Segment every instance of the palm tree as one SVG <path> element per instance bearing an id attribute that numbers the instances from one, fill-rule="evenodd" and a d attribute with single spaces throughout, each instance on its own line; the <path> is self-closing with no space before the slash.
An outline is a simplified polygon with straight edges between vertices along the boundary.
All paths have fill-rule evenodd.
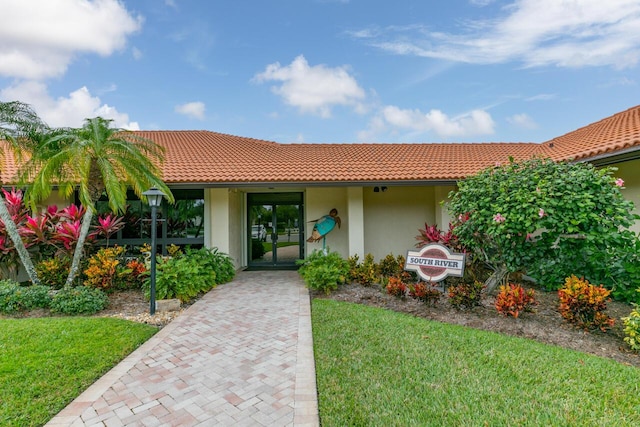
<path id="1" fill-rule="evenodd" d="M 169 202 L 173 202 L 173 197 L 167 186 L 160 178 L 160 165 L 164 159 L 164 149 L 152 141 L 138 136 L 131 132 L 111 127 L 111 121 L 100 117 L 85 120 L 84 127 L 77 129 L 62 129 L 41 141 L 32 149 L 32 156 L 24 165 L 20 172 L 21 182 L 31 182 L 26 198 L 32 205 L 50 195 L 54 186 L 58 187 L 61 196 L 70 198 L 77 188 L 79 200 L 86 208 L 66 285 L 71 286 L 78 270 L 83 252 L 83 248 L 95 210 L 95 204 L 106 191 L 111 210 L 119 214 L 125 211 L 127 190 L 130 186 L 140 198 L 144 199 L 143 192 L 154 185 L 168 195 Z"/>
<path id="2" fill-rule="evenodd" d="M 34 111 L 29 105 L 16 101 L 10 102 L 0 102 L 0 140 L 6 141 L 15 157 L 20 158 L 23 151 L 30 145 L 32 137 L 46 133 L 47 128 Z M 4 222 L 6 230 L 30 279 L 33 284 L 40 284 L 39 280 L 31 258 L 20 236 L 16 225 L 0 194 L 0 218 Z M 4 161 L 5 149 L 0 147 L 0 162 Z"/>

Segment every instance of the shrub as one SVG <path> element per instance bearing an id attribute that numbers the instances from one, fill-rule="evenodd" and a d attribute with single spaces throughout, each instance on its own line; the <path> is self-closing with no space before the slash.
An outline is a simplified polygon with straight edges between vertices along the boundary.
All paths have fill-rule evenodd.
<path id="1" fill-rule="evenodd" d="M 51 312 L 69 315 L 88 315 L 93 314 L 107 307 L 108 303 L 108 299 L 105 293 L 98 289 L 90 288 L 83 286 L 77 287 L 66 287 L 58 291 L 53 297 L 51 304 Z"/>
<path id="2" fill-rule="evenodd" d="M 629 346 L 632 350 L 636 351 L 640 351 L 640 306 L 634 303 L 634 308 L 631 312 L 629 316 L 622 318 L 623 323 L 625 327 L 624 328 L 625 337 L 624 340 Z"/>
<path id="3" fill-rule="evenodd" d="M 71 265 L 71 258 L 63 255 L 63 256 L 42 260 L 36 266 L 37 274 L 41 281 L 54 289 L 61 289 L 65 284 Z"/>
<path id="4" fill-rule="evenodd" d="M 456 309 L 465 308 L 470 309 L 480 305 L 485 287 L 484 283 L 475 280 L 473 283 L 462 283 L 448 288 L 449 303 Z"/>
<path id="5" fill-rule="evenodd" d="M 301 266 L 298 271 L 309 289 L 322 291 L 328 294 L 333 290 L 337 289 L 338 285 L 345 283 L 349 274 L 349 263 L 341 257 L 340 253 L 334 252 L 313 250 L 315 251 L 304 260 L 297 261 Z"/>
<path id="6" fill-rule="evenodd" d="M 48 308 L 51 301 L 51 297 L 49 293 L 50 288 L 42 285 L 22 286 L 11 280 L 2 280 L 0 283 L 0 312 L 6 314 L 12 314 L 31 310 L 37 308 Z"/>
<path id="7" fill-rule="evenodd" d="M 126 269 L 130 272 L 126 278 L 127 286 L 130 288 L 141 288 L 145 276 L 148 272 L 145 263 L 142 262 L 136 259 L 133 259 L 128 261 L 126 265 Z"/>
<path id="8" fill-rule="evenodd" d="M 436 283 L 428 283 L 422 281 L 409 285 L 409 295 L 413 298 L 422 301 L 427 304 L 435 305 L 439 300 L 442 294 L 438 288 Z"/>
<path id="9" fill-rule="evenodd" d="M 349 256 L 347 260 L 349 268 L 349 281 L 351 282 L 356 281 L 358 277 L 359 261 L 359 256 L 356 254 L 352 256 Z"/>
<path id="10" fill-rule="evenodd" d="M 364 286 L 370 286 L 375 283 L 378 277 L 377 272 L 378 269 L 372 254 L 368 253 L 365 257 L 362 263 L 358 265 L 356 272 L 356 281 Z"/>
<path id="11" fill-rule="evenodd" d="M 156 286 L 156 299 L 178 298 L 183 302 L 187 302 L 201 293 L 209 291 L 218 284 L 230 281 L 235 275 L 235 270 L 231 258 L 226 254 L 219 252 L 217 248 L 210 249 L 206 248 L 197 249 L 186 248 L 183 252 L 176 252 L 176 257 L 159 260 L 157 265 Z M 147 300 L 150 296 L 150 278 L 146 277 L 143 287 Z"/>
<path id="12" fill-rule="evenodd" d="M 564 287 L 558 291 L 560 301 L 559 310 L 562 317 L 571 323 L 586 329 L 594 329 L 598 328 L 604 332 L 614 324 L 614 320 L 604 313 L 611 291 L 606 289 L 602 285 L 594 286 L 584 279 L 580 279 L 573 275 L 566 278 Z"/>
<path id="13" fill-rule="evenodd" d="M 256 239 L 252 239 L 251 248 L 252 255 L 252 260 L 254 260 L 262 258 L 266 252 L 264 246 L 260 241 Z"/>
<path id="14" fill-rule="evenodd" d="M 125 247 L 119 246 L 102 248 L 88 260 L 88 266 L 84 271 L 85 276 L 84 285 L 90 287 L 104 290 L 106 292 L 111 292 L 118 289 L 122 289 L 126 287 L 128 283 L 127 279 L 131 273 L 121 261 L 125 251 Z"/>
<path id="15" fill-rule="evenodd" d="M 227 254 L 220 252 L 218 248 L 203 248 L 196 250 L 192 250 L 188 247 L 185 251 L 185 256 L 193 257 L 204 266 L 212 268 L 215 273 L 215 284 L 220 284 L 230 282 L 235 276 L 235 268 L 232 260 Z"/>
<path id="16" fill-rule="evenodd" d="M 42 285 L 33 285 L 25 287 L 21 287 L 21 297 L 23 306 L 26 311 L 38 308 L 42 308 L 44 309 L 49 308 L 52 300 L 50 293 L 50 287 Z"/>
<path id="17" fill-rule="evenodd" d="M 15 298 L 15 294 L 19 288 L 19 284 L 9 279 L 5 279 L 0 281 L 0 312 L 7 314 L 11 314 L 19 311 L 20 308 Z"/>
<path id="18" fill-rule="evenodd" d="M 535 297 L 535 291 L 531 289 L 525 290 L 521 285 L 510 283 L 506 285 L 500 286 L 500 291 L 496 298 L 495 307 L 499 313 L 505 316 L 511 316 L 518 318 L 519 314 L 524 311 L 532 311 L 532 307 L 537 304 Z"/>
<path id="19" fill-rule="evenodd" d="M 386 290 L 388 294 L 398 297 L 405 297 L 407 290 L 407 286 L 400 277 L 390 277 L 386 286 Z"/>
<path id="20" fill-rule="evenodd" d="M 387 278 L 394 277 L 398 277 L 404 272 L 405 258 L 403 255 L 399 255 L 395 258 L 393 254 L 389 254 L 378 263 L 378 272 L 382 277 Z"/>
<path id="21" fill-rule="evenodd" d="M 620 268 L 620 263 L 614 257 L 626 247 L 633 246 L 638 238 L 627 228 L 634 223 L 633 203 L 623 196 L 619 181 L 613 176 L 614 168 L 597 168 L 587 163 L 555 162 L 549 159 L 535 159 L 519 162 L 511 160 L 507 163 L 488 168 L 459 182 L 458 189 L 450 194 L 449 209 L 452 218 L 456 218 L 455 233 L 463 245 L 473 251 L 501 276 L 510 272 L 523 271 L 548 289 L 553 289 L 574 271 L 582 271 L 586 277 L 609 286 L 635 283 L 632 277 L 640 277 L 640 271 L 633 273 Z"/>

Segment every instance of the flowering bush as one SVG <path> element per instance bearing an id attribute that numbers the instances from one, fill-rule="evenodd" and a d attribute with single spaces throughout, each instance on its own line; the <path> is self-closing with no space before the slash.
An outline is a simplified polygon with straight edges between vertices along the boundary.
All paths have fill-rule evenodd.
<path id="1" fill-rule="evenodd" d="M 427 304 L 435 305 L 439 300 L 442 294 L 440 290 L 437 289 L 437 283 L 428 283 L 421 281 L 416 283 L 409 285 L 409 294 L 412 298 L 417 299 L 426 303 Z"/>
<path id="2" fill-rule="evenodd" d="M 526 290 L 520 285 L 510 283 L 500 287 L 500 291 L 496 299 L 495 306 L 498 312 L 505 316 L 511 316 L 518 318 L 519 314 L 524 311 L 532 311 L 533 306 L 537 305 L 535 298 L 535 291 L 531 289 Z"/>
<path id="3" fill-rule="evenodd" d="M 602 286 L 594 286 L 584 279 L 580 279 L 573 275 L 566 278 L 564 286 L 558 292 L 560 302 L 559 309 L 561 316 L 569 322 L 586 329 L 594 329 L 598 328 L 604 332 L 614 324 L 614 320 L 604 313 L 611 292 Z"/>
<path id="4" fill-rule="evenodd" d="M 550 160 L 536 159 L 520 162 L 511 159 L 509 163 L 486 169 L 459 182 L 457 191 L 451 193 L 448 205 L 452 218 L 459 218 L 454 224 L 454 230 L 462 244 L 488 263 L 496 274 L 489 284 L 497 286 L 508 273 L 523 271 L 549 289 L 553 289 L 574 271 L 583 271 L 586 277 L 607 284 L 608 289 L 635 282 L 628 271 L 616 259 L 624 248 L 635 247 L 636 236 L 626 229 L 634 222 L 633 204 L 624 198 L 620 190 L 624 183 L 614 177 L 612 168 L 596 168 L 586 163 L 557 163 Z"/>

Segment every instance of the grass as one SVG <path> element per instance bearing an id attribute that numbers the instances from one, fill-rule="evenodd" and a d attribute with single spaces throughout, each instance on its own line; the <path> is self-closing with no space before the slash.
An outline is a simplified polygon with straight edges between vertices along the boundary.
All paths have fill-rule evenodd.
<path id="1" fill-rule="evenodd" d="M 378 308 L 323 299 L 314 299 L 312 307 L 312 319 L 321 422 L 323 426 L 426 426 L 459 425 L 472 426 L 543 425 L 566 426 L 586 425 L 599 426 L 640 426 L 640 369 L 623 365 L 614 361 L 520 338 L 430 321 Z"/>
<path id="2" fill-rule="evenodd" d="M 61 317 L 54 318 L 0 319 L 0 426 L 34 426 L 43 425 L 97 379 L 156 332 L 157 328 L 124 320 L 108 318 Z"/>

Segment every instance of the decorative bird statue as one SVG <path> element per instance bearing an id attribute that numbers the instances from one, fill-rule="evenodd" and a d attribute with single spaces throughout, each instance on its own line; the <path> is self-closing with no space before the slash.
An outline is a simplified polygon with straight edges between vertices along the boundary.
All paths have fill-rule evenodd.
<path id="1" fill-rule="evenodd" d="M 338 214 L 338 210 L 334 208 L 330 211 L 329 215 L 325 215 L 318 219 L 308 222 L 314 222 L 316 223 L 310 236 L 307 240 L 307 242 L 317 242 L 321 239 L 323 239 L 323 248 L 324 246 L 324 240 L 327 234 L 334 229 L 337 223 L 339 229 L 341 226 L 341 220 Z"/>

